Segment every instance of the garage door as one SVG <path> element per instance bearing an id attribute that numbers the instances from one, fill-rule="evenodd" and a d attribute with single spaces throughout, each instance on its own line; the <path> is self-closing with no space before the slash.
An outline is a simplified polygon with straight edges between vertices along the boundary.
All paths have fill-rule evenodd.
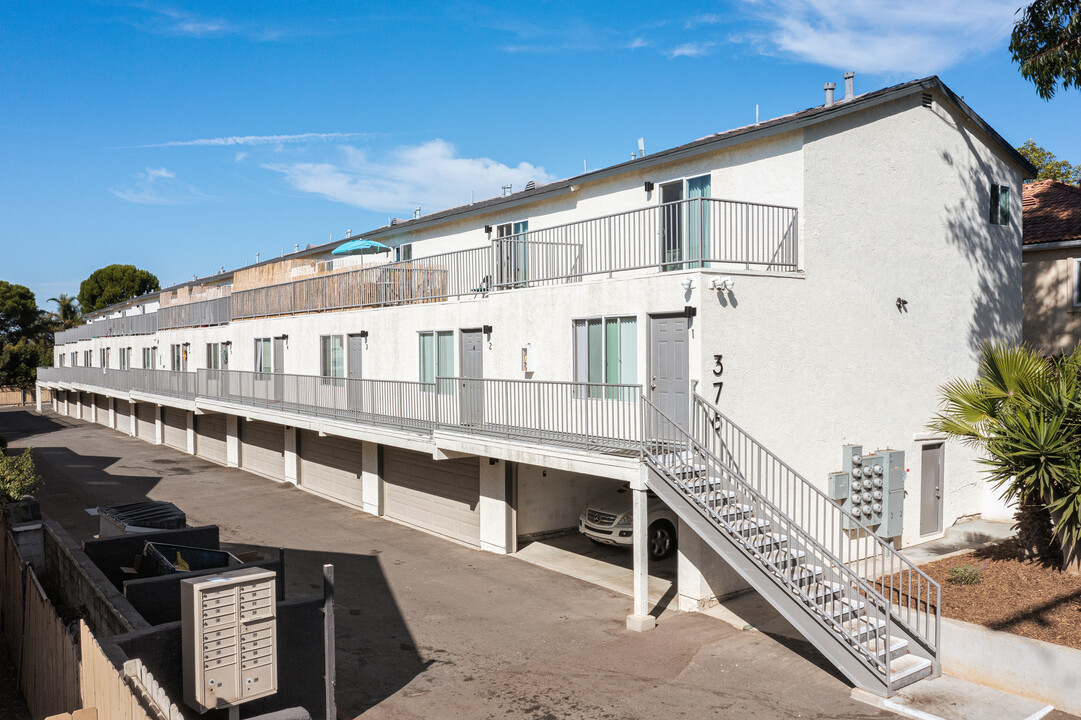
<path id="1" fill-rule="evenodd" d="M 227 463 L 226 419 L 225 415 L 209 414 L 195 416 L 195 427 L 197 434 L 196 445 L 197 455 L 222 464 Z"/>
<path id="2" fill-rule="evenodd" d="M 82 407 L 82 419 L 86 421 L 93 421 L 93 394 L 81 393 Z"/>
<path id="3" fill-rule="evenodd" d="M 157 410 L 157 405 L 146 403 L 138 403 L 136 407 L 137 427 L 137 437 L 150 442 L 155 442 L 155 422 Z"/>
<path id="4" fill-rule="evenodd" d="M 315 432 L 303 431 L 299 434 L 300 452 L 300 485 L 306 489 L 338 501 L 358 507 L 362 507 L 361 481 L 362 465 L 362 444 L 359 440 L 331 437 L 321 437 Z"/>
<path id="5" fill-rule="evenodd" d="M 102 395 L 94 395 L 97 411 L 97 420 L 98 424 L 109 426 L 109 398 Z"/>
<path id="6" fill-rule="evenodd" d="M 241 442 L 240 453 L 240 465 L 243 469 L 278 480 L 284 480 L 284 430 L 283 426 L 257 421 L 240 421 L 239 425 Z"/>
<path id="7" fill-rule="evenodd" d="M 477 459 L 435 461 L 430 456 L 388 447 L 384 457 L 385 505 L 387 516 L 479 547 L 479 467 Z"/>
<path id="8" fill-rule="evenodd" d="M 163 440 L 166 445 L 182 450 L 186 451 L 187 447 L 186 416 L 186 411 L 174 408 L 165 407 L 164 410 L 164 417 Z"/>
<path id="9" fill-rule="evenodd" d="M 124 433 L 130 434 L 131 430 L 130 417 L 130 402 L 126 400 L 116 400 L 114 405 L 116 417 L 116 425 L 118 430 Z"/>

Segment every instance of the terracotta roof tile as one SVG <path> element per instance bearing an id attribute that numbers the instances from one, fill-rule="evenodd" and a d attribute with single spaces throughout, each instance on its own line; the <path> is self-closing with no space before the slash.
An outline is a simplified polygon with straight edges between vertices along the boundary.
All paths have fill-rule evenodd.
<path id="1" fill-rule="evenodd" d="M 1024 184 L 1023 191 L 1023 245 L 1029 245 L 1069 240 L 1081 239 L 1081 188 L 1052 180 Z"/>

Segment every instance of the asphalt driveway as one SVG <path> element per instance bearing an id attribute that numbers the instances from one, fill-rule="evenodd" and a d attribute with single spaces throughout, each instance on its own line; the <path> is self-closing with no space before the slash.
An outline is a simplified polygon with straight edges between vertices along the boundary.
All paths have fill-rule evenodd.
<path id="1" fill-rule="evenodd" d="M 103 427 L 54 415 L 17 409 L 0 411 L 0 433 L 15 447 L 33 446 L 46 484 L 38 494 L 44 514 L 61 523 L 78 541 L 93 536 L 98 526 L 83 508 L 146 499 L 172 501 L 186 511 L 190 525 L 219 524 L 223 541 L 238 549 L 286 548 L 287 596 L 318 593 L 323 562 L 336 565 L 338 695 L 340 717 L 391 718 L 622 718 L 893 718 L 849 698 L 850 689 L 808 645 L 736 628 L 699 614 L 666 613 L 656 630 L 637 635 L 623 629 L 630 602 L 621 595 L 516 559 L 480 552 L 325 500 L 295 488 L 122 435 Z"/>

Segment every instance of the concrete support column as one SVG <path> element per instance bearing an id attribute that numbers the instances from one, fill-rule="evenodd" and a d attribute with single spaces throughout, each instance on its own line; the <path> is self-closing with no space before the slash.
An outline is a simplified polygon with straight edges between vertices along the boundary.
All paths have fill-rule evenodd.
<path id="1" fill-rule="evenodd" d="M 638 479 L 631 484 L 633 516 L 633 612 L 627 617 L 626 625 L 629 630 L 640 632 L 654 628 L 657 620 L 649 614 L 648 601 L 648 503 L 645 479 L 648 471 L 643 465 Z"/>
<path id="2" fill-rule="evenodd" d="M 133 401 L 129 401 L 129 425 L 128 432 L 130 436 L 135 437 L 137 434 L 137 403 Z"/>
<path id="3" fill-rule="evenodd" d="M 511 537 L 512 519 L 511 498 L 507 497 L 506 464 L 503 460 L 488 459 L 481 457 L 480 462 L 479 483 L 480 497 L 479 501 L 481 549 L 498 554 L 506 554 L 513 551 L 514 538 Z"/>
<path id="4" fill-rule="evenodd" d="M 678 528 L 677 571 L 678 607 L 681 611 L 690 612 L 708 609 L 720 601 L 746 590 L 751 587 L 690 527 L 680 520 Z"/>
<path id="5" fill-rule="evenodd" d="M 110 396 L 108 402 L 108 427 L 115 430 L 117 428 L 115 407 L 116 399 Z"/>
<path id="6" fill-rule="evenodd" d="M 76 413 L 77 413 L 76 417 L 81 420 L 83 416 L 82 405 L 82 394 L 79 390 L 76 394 Z"/>
<path id="7" fill-rule="evenodd" d="M 299 463 L 298 430 L 294 427 L 284 427 L 284 476 L 287 481 L 297 486 L 299 477 Z"/>
<path id="8" fill-rule="evenodd" d="M 159 405 L 155 405 L 155 438 L 154 443 L 159 445 L 163 443 L 163 436 L 164 432 L 162 414 L 164 409 Z"/>
<path id="9" fill-rule="evenodd" d="M 195 412 L 190 410 L 186 412 L 186 451 L 191 455 L 195 455 L 197 450 L 197 439 L 195 429 Z"/>
<path id="10" fill-rule="evenodd" d="M 98 411 L 98 406 L 96 402 L 96 394 L 91 394 L 90 399 L 91 418 L 91 422 L 96 424 L 99 422 Z"/>
<path id="11" fill-rule="evenodd" d="M 240 458 L 238 423 L 238 417 L 233 415 L 226 415 L 226 435 L 227 467 L 238 467 Z"/>
<path id="12" fill-rule="evenodd" d="M 361 474 L 362 492 L 362 502 L 364 511 L 377 516 L 382 516 L 384 508 L 384 492 L 383 479 L 380 473 L 379 460 L 379 444 L 363 440 L 362 445 L 362 470 Z"/>
<path id="13" fill-rule="evenodd" d="M 42 414 L 42 386 L 38 384 L 34 385 L 36 410 L 38 414 Z"/>
<path id="14" fill-rule="evenodd" d="M 70 393 L 67 391 L 64 392 L 63 406 L 62 413 L 66 416 L 70 416 L 69 397 Z"/>

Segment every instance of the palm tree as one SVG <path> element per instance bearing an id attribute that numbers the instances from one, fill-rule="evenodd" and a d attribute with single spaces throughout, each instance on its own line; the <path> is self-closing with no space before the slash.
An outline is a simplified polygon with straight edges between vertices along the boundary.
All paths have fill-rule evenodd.
<path id="1" fill-rule="evenodd" d="M 1028 347 L 989 343 L 982 346 L 979 373 L 975 380 L 954 379 L 940 389 L 942 409 L 928 426 L 934 430 L 981 450 L 990 481 L 1006 500 L 1017 500 L 1018 539 L 1021 552 L 1030 549 L 1047 558 L 1052 534 L 1063 545 L 1063 569 L 1073 573 L 1081 572 L 1081 457 L 1081 344 L 1072 354 L 1049 360 Z"/>
<path id="2" fill-rule="evenodd" d="M 49 298 L 49 301 L 57 303 L 58 307 L 56 315 L 62 327 L 66 329 L 74 327 L 81 323 L 81 311 L 78 305 L 77 298 L 69 296 L 65 294 L 61 294 L 56 298 Z"/>

